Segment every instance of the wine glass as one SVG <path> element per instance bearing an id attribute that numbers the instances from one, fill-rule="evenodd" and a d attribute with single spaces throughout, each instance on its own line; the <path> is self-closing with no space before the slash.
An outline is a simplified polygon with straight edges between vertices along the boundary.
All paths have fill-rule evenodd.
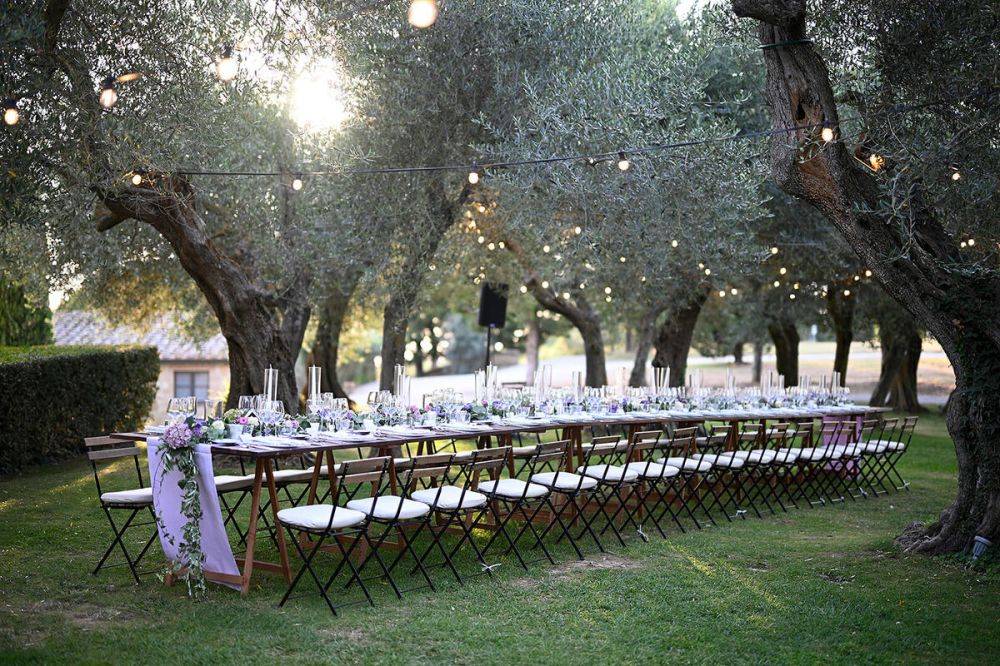
<path id="1" fill-rule="evenodd" d="M 243 416 L 244 415 L 253 410 L 255 396 L 249 395 L 240 395 L 238 403 L 238 408 Z"/>
<path id="2" fill-rule="evenodd" d="M 180 421 L 183 417 L 182 398 L 172 398 L 168 400 L 167 411 L 167 425 Z"/>

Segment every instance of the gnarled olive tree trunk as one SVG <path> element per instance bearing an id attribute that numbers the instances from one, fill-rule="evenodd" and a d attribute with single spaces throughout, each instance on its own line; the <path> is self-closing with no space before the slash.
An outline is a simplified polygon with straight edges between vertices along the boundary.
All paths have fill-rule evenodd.
<path id="1" fill-rule="evenodd" d="M 296 412 L 299 406 L 299 394 L 294 369 L 310 314 L 307 293 L 310 278 L 307 272 L 296 273 L 287 287 L 274 293 L 265 290 L 235 261 L 216 246 L 196 210 L 194 193 L 188 181 L 177 177 L 165 176 L 154 180 L 152 184 L 112 193 L 99 192 L 103 206 L 97 210 L 97 230 L 104 232 L 129 219 L 134 219 L 150 225 L 168 241 L 186 272 L 193 278 L 215 314 L 229 350 L 230 386 L 227 407 L 236 407 L 240 395 L 260 394 L 264 392 L 264 370 L 271 366 L 279 370 L 277 397 L 284 402 L 287 411 Z"/>
<path id="2" fill-rule="evenodd" d="M 1000 538 L 1000 443 L 1000 326 L 996 325 L 1000 304 L 1000 285 L 994 275 L 961 268 L 963 261 L 956 242 L 921 201 L 919 188 L 912 188 L 906 228 L 869 211 L 880 211 L 880 189 L 873 175 L 859 164 L 843 142 L 831 142 L 810 159 L 802 160 L 800 145 L 814 144 L 818 128 L 824 123 L 837 128 L 839 119 L 827 68 L 814 47 L 806 41 L 805 0 L 731 0 L 736 15 L 758 19 L 761 44 L 788 44 L 762 50 L 767 70 L 767 97 L 774 128 L 801 127 L 794 132 L 777 134 L 771 141 L 770 169 L 781 189 L 814 205 L 833 224 L 880 283 L 940 343 L 953 366 L 957 381 L 947 415 L 949 433 L 954 441 L 959 468 L 958 490 L 955 500 L 922 535 L 906 544 L 910 550 L 931 553 L 955 552 L 966 548 L 977 533 L 995 541 Z"/>
<path id="3" fill-rule="evenodd" d="M 917 390 L 917 371 L 922 347 L 923 337 L 914 320 L 907 312 L 894 303 L 888 303 L 882 310 L 877 319 L 879 326 L 879 336 L 882 355 L 880 376 L 869 403 L 874 406 L 887 406 L 899 411 L 910 413 L 919 413 L 925 410 L 919 405 Z"/>
<path id="4" fill-rule="evenodd" d="M 670 367 L 670 386 L 684 386 L 689 352 L 697 320 L 708 297 L 708 288 L 698 291 L 690 301 L 672 311 L 668 311 L 656 334 L 655 344 L 656 350 L 652 363 L 654 367 Z"/>
<path id="5" fill-rule="evenodd" d="M 321 392 L 332 392 L 337 398 L 349 398 L 339 379 L 338 372 L 339 347 L 341 334 L 350 303 L 361 276 L 361 272 L 354 272 L 335 282 L 329 286 L 326 297 L 319 306 L 317 334 L 310 356 L 311 364 L 322 367 L 321 382 Z"/>
<path id="6" fill-rule="evenodd" d="M 779 375 L 783 375 L 785 387 L 798 385 L 799 353 L 798 349 L 800 338 L 795 323 L 789 319 L 782 317 L 768 321 L 767 328 L 775 348 L 776 364 L 776 369 Z"/>
<path id="7" fill-rule="evenodd" d="M 848 366 L 850 346 L 853 341 L 854 317 L 856 298 L 853 293 L 845 296 L 843 289 L 831 287 L 826 294 L 827 310 L 829 314 L 834 332 L 836 344 L 833 371 L 839 373 L 840 385 L 846 387 L 846 375 Z"/>
<path id="8" fill-rule="evenodd" d="M 381 390 L 391 390 L 394 377 L 394 366 L 405 362 L 404 357 L 407 325 L 423 284 L 427 269 L 445 234 L 457 218 L 461 207 L 468 198 L 470 190 L 467 182 L 455 198 L 448 197 L 445 184 L 440 180 L 435 180 L 428 187 L 426 193 L 430 227 L 416 234 L 407 234 L 400 246 L 407 253 L 398 275 L 394 277 L 392 293 L 383 311 L 383 333 L 379 384 Z"/>
<path id="9" fill-rule="evenodd" d="M 639 387 L 646 384 L 646 365 L 654 340 L 657 330 L 656 326 L 658 318 L 667 306 L 663 304 L 650 306 L 644 314 L 637 327 L 634 342 L 635 347 L 633 367 L 629 379 L 629 385 L 633 387 Z"/>
<path id="10" fill-rule="evenodd" d="M 509 238 L 504 242 L 507 249 L 526 273 L 525 285 L 538 303 L 545 309 L 563 316 L 577 329 L 583 339 L 585 359 L 585 386 L 597 387 L 607 385 L 606 360 L 599 314 L 580 289 L 576 288 L 568 289 L 572 298 L 566 299 L 548 287 L 542 287 L 543 280 L 531 263 L 526 253 L 517 240 Z"/>

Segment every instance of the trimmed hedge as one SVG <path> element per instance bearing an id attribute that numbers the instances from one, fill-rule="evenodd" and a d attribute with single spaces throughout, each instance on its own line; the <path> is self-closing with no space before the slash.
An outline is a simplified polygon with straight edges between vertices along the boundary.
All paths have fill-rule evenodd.
<path id="1" fill-rule="evenodd" d="M 56 461 L 83 452 L 83 437 L 135 429 L 145 421 L 155 397 L 159 366 L 158 351 L 153 347 L 109 346 L 0 347 L 0 474 L 8 474 L 31 464 Z"/>

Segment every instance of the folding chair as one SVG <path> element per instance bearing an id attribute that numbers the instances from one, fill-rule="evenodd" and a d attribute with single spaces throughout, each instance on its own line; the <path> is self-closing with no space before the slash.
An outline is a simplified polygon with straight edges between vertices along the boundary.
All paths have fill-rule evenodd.
<path id="1" fill-rule="evenodd" d="M 373 559 L 378 563 L 383 574 L 397 596 L 402 599 L 402 592 L 429 587 L 432 591 L 436 589 L 413 545 L 420 532 L 429 523 L 431 506 L 406 496 L 411 484 L 422 476 L 443 475 L 456 457 L 455 453 L 442 453 L 396 460 L 392 466 L 390 482 L 393 489 L 393 494 L 386 494 L 382 491 L 367 498 L 353 498 L 347 502 L 346 507 L 365 513 L 369 520 L 369 532 L 372 525 L 378 524 L 383 530 L 373 544 L 367 556 L 358 568 L 361 573 Z M 425 585 L 401 591 L 392 575 L 392 571 L 406 553 L 415 560 L 415 571 L 419 571 L 425 581 Z M 379 553 L 390 534 L 398 534 L 402 548 L 390 566 L 386 566 Z M 407 535 L 406 528 L 417 527 L 412 534 Z M 422 460 L 422 467 L 415 467 L 414 460 Z M 395 466 L 397 462 L 400 466 L 398 471 Z"/>
<path id="2" fill-rule="evenodd" d="M 755 443 L 760 447 L 736 452 L 745 461 L 740 473 L 750 484 L 746 501 L 756 507 L 756 500 L 761 500 L 773 516 L 776 512 L 770 500 L 775 501 L 783 511 L 788 511 L 781 499 L 776 482 L 778 466 L 774 464 L 779 450 L 784 448 L 787 457 L 787 448 L 785 444 L 789 423 L 776 423 L 764 430 L 759 431 Z"/>
<path id="3" fill-rule="evenodd" d="M 713 463 L 718 455 L 725 452 L 732 429 L 731 425 L 713 425 L 706 435 L 696 437 L 695 444 L 695 451 L 687 456 L 690 461 L 697 464 L 702 481 L 698 488 L 705 488 L 713 499 L 707 508 L 701 501 L 699 504 L 712 524 L 716 524 L 712 511 L 717 506 L 723 507 L 723 514 L 728 523 L 732 520 L 722 499 L 724 493 L 728 493 L 728 484 L 721 470 L 713 468 Z"/>
<path id="4" fill-rule="evenodd" d="M 443 555 L 442 565 L 447 566 L 460 584 L 464 582 L 452 561 L 463 544 L 468 543 L 475 553 L 483 572 L 491 576 L 494 566 L 487 563 L 472 534 L 486 516 L 491 515 L 499 522 L 498 517 L 492 513 L 487 496 L 475 490 L 484 471 L 494 478 L 498 477 L 510 454 L 510 446 L 487 449 L 477 449 L 463 461 L 444 461 L 432 456 L 415 457 L 409 463 L 406 496 L 428 505 L 432 511 L 428 516 L 428 524 L 432 515 L 445 516 L 444 521 L 431 526 L 431 542 L 419 558 L 426 568 L 432 568 L 426 561 L 435 548 Z M 452 526 L 458 526 L 461 532 L 460 540 L 448 551 L 442 543 L 441 539 Z M 450 473 L 451 465 L 457 462 L 461 468 L 456 473 Z M 457 485 L 460 479 L 464 479 L 463 485 Z M 389 566 L 391 572 L 396 562 Z M 425 486 L 420 490 L 417 485 Z"/>
<path id="5" fill-rule="evenodd" d="M 598 509 L 583 517 L 585 531 L 589 531 L 598 517 L 602 516 L 608 520 L 599 534 L 604 534 L 609 527 L 624 548 L 626 544 L 615 522 L 618 516 L 624 514 L 623 527 L 631 522 L 642 538 L 647 539 L 634 517 L 634 511 L 640 508 L 641 504 L 631 511 L 628 506 L 628 501 L 634 493 L 639 479 L 638 472 L 627 468 L 629 445 L 621 446 L 621 442 L 617 434 L 593 438 L 591 445 L 583 450 L 583 464 L 575 472 L 594 479 L 598 482 L 594 495 Z M 617 502 L 614 513 L 608 513 L 609 504 L 613 501 Z"/>
<path id="6" fill-rule="evenodd" d="M 636 432 L 633 436 L 628 455 L 632 462 L 627 463 L 626 468 L 637 473 L 639 477 L 639 502 L 645 517 L 651 518 L 654 526 L 663 538 L 667 537 L 659 521 L 668 513 L 681 532 L 686 531 L 673 507 L 673 501 L 678 495 L 675 481 L 680 478 L 681 472 L 680 468 L 664 463 L 655 461 L 656 453 L 663 453 L 665 458 L 671 456 L 675 448 L 689 447 L 693 450 L 695 442 L 695 428 L 675 429 L 675 438 L 663 438 L 664 433 L 658 430 Z M 651 509 L 647 503 L 656 493 Z M 640 532 L 643 533 L 640 520 Z"/>
<path id="7" fill-rule="evenodd" d="M 509 544 L 503 554 L 513 552 L 523 569 L 527 570 L 527 564 L 544 559 L 555 565 L 555 561 L 534 524 L 534 520 L 541 510 L 547 508 L 554 518 L 557 514 L 551 503 L 551 492 L 547 487 L 518 478 L 514 468 L 514 458 L 511 454 L 507 459 L 509 478 L 500 478 L 480 482 L 477 490 L 488 497 L 494 515 L 500 516 L 499 506 L 504 506 L 505 514 L 481 552 L 485 555 L 500 536 Z M 559 467 L 565 464 L 570 451 L 570 443 L 567 439 L 554 442 L 538 444 L 522 468 L 527 471 L 529 478 L 537 471 L 551 465 Z M 541 549 L 544 556 L 530 562 L 525 560 L 517 545 L 519 541 L 528 530 L 535 539 L 533 546 Z M 516 515 L 521 517 L 524 523 L 512 538 L 508 526 Z M 574 540 L 570 540 L 582 560 L 582 555 Z"/>
<path id="8" fill-rule="evenodd" d="M 371 486 L 371 501 L 379 497 L 391 465 L 391 457 L 381 457 L 342 462 L 331 480 L 331 503 L 309 504 L 280 510 L 277 515 L 278 525 L 286 529 L 303 562 L 278 605 L 282 606 L 288 601 L 303 575 L 308 572 L 332 613 L 337 614 L 336 607 L 327 593 L 346 563 L 351 573 L 350 583 L 357 582 L 369 604 L 374 606 L 374 602 L 351 557 L 358 545 L 363 542 L 372 547 L 368 530 L 372 515 L 340 504 L 344 498 L 349 502 L 366 484 Z M 322 550 L 331 550 L 331 545 L 323 546 L 330 540 L 341 556 L 341 561 L 324 584 L 313 567 L 314 558 Z M 295 538 L 297 532 L 316 537 L 307 543 L 308 552 L 299 538 Z M 349 545 L 345 550 L 344 541 L 348 541 Z"/>
<path id="9" fill-rule="evenodd" d="M 701 459 L 698 451 L 699 447 L 717 447 L 721 449 L 725 442 L 730 430 L 730 426 L 717 426 L 705 437 L 697 437 L 698 428 L 694 427 L 674 429 L 669 447 L 670 451 L 669 456 L 656 459 L 657 463 L 670 465 L 679 469 L 682 483 L 680 489 L 686 511 L 696 526 L 701 529 L 702 525 L 687 504 L 687 499 L 692 498 L 697 506 L 715 526 L 715 520 L 705 506 L 702 498 L 701 487 L 706 484 L 706 476 L 711 473 L 712 464 Z M 693 442 L 688 440 L 694 436 Z"/>
<path id="10" fill-rule="evenodd" d="M 711 464 L 710 486 L 715 497 L 708 509 L 709 514 L 716 506 L 720 507 L 727 519 L 731 521 L 735 517 L 745 519 L 747 511 L 744 506 L 748 505 L 758 517 L 762 517 L 755 504 L 747 501 L 747 495 L 743 470 L 748 452 L 738 448 L 737 450 L 710 454 L 697 454 L 690 456 L 698 461 Z M 760 441 L 762 426 L 756 423 L 748 423 L 743 426 L 737 438 L 738 443 L 746 443 L 751 446 Z M 733 515 L 729 513 L 730 504 L 733 508 Z M 727 437 L 731 432 L 731 427 Z"/>
<path id="11" fill-rule="evenodd" d="M 877 450 L 873 455 L 874 459 L 875 475 L 885 492 L 889 492 L 885 485 L 888 481 L 892 490 L 909 490 L 909 482 L 904 480 L 897 471 L 896 464 L 909 447 L 918 419 L 917 415 L 904 418 L 897 431 L 896 426 L 898 419 L 886 419 L 878 437 L 874 442 Z"/>
<path id="12" fill-rule="evenodd" d="M 573 457 L 572 443 L 568 440 L 564 440 L 566 447 L 566 460 L 552 471 L 539 472 L 532 468 L 529 478 L 532 483 L 545 487 L 550 492 L 545 501 L 554 511 L 552 519 L 543 531 L 540 538 L 544 538 L 557 523 L 562 530 L 557 538 L 557 542 L 565 538 L 572 544 L 580 560 L 584 559 L 583 554 L 576 541 L 587 533 L 601 552 L 606 552 L 598 535 L 587 521 L 583 521 L 583 531 L 575 538 L 563 519 L 563 512 L 569 507 L 573 513 L 570 517 L 571 526 L 581 514 L 580 499 L 588 500 L 598 485 L 597 480 L 588 476 L 569 472 L 564 469 Z M 553 495 L 562 498 L 557 507 L 551 500 Z"/>
<path id="13" fill-rule="evenodd" d="M 114 538 L 100 559 L 91 575 L 95 575 L 103 568 L 122 565 L 120 564 L 105 564 L 113 551 L 118 546 L 137 585 L 140 581 L 137 567 L 157 537 L 155 526 L 148 540 L 137 557 L 133 559 L 124 542 L 123 537 L 130 528 L 157 524 L 153 507 L 152 488 L 145 487 L 139 461 L 141 450 L 134 442 L 107 437 L 91 437 L 84 440 L 88 458 L 91 463 L 100 505 L 107 518 L 113 532 Z M 102 487 L 98 466 L 118 461 L 126 457 L 132 457 L 138 481 L 138 488 L 106 492 Z M 113 511 L 129 512 L 120 529 L 114 519 Z M 137 516 L 148 511 L 151 522 L 133 523 Z"/>

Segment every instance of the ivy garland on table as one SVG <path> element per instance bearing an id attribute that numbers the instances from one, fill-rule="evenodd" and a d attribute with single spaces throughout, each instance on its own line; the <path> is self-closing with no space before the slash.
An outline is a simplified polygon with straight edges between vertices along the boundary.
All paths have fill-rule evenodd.
<path id="1" fill-rule="evenodd" d="M 226 427 L 222 420 L 206 421 L 189 417 L 167 427 L 163 439 L 161 477 L 161 489 L 164 476 L 173 469 L 179 471 L 182 478 L 179 484 L 182 492 L 181 512 L 186 520 L 180 544 L 175 543 L 172 535 L 163 530 L 169 542 L 178 547 L 178 559 L 173 562 L 167 573 L 185 582 L 189 596 L 196 597 L 206 593 L 204 570 L 205 555 L 202 550 L 200 523 L 202 516 L 199 476 L 196 458 L 196 444 L 207 443 L 224 436 Z M 162 518 L 157 513 L 157 522 L 163 527 Z"/>

